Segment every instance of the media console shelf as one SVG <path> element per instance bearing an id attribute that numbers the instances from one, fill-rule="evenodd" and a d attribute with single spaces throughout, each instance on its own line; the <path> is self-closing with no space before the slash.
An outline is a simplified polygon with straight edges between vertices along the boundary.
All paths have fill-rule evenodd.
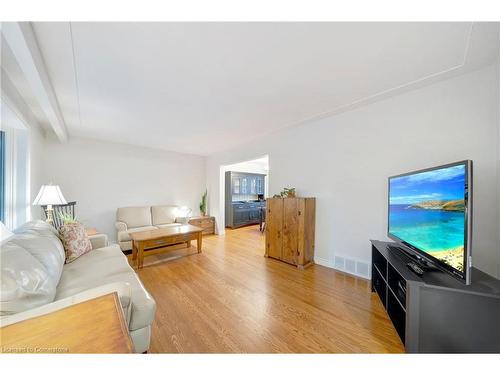
<path id="1" fill-rule="evenodd" d="M 446 273 L 438 270 L 428 271 L 420 278 L 406 267 L 411 258 L 402 251 L 394 247 L 395 243 L 372 240 L 372 291 L 377 293 L 405 347 L 406 352 L 413 353 L 500 353 L 500 281 L 475 268 L 472 268 L 471 285 L 467 286 Z"/>

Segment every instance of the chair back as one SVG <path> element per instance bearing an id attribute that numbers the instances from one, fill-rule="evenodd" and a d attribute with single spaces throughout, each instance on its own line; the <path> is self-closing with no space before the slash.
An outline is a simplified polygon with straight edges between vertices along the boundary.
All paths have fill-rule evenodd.
<path id="1" fill-rule="evenodd" d="M 75 219 L 75 211 L 76 201 L 66 203 L 62 205 L 52 205 L 53 211 L 53 226 L 58 230 L 63 225 L 63 221 L 60 216 L 62 214 L 70 216 L 73 219 Z M 47 206 L 42 206 L 43 211 L 46 219 L 47 217 Z"/>

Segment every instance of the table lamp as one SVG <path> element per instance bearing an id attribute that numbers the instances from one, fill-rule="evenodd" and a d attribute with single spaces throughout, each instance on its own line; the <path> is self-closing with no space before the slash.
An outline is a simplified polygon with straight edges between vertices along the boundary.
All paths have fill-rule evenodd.
<path id="1" fill-rule="evenodd" d="M 180 206 L 180 211 L 183 216 L 184 217 L 189 218 L 192 211 L 192 209 L 190 209 L 190 208 L 186 206 L 182 206 L 181 208 Z"/>
<path id="2" fill-rule="evenodd" d="M 63 196 L 61 191 L 58 185 L 42 185 L 38 194 L 33 202 L 33 205 L 47 206 L 47 217 L 46 222 L 53 224 L 53 209 L 52 205 L 56 205 L 67 204 L 67 202 Z"/>
<path id="3" fill-rule="evenodd" d="M 176 221 L 177 223 L 186 224 L 188 223 L 192 210 L 186 206 L 181 206 L 183 207 L 177 207 L 175 215 L 176 215 Z"/>

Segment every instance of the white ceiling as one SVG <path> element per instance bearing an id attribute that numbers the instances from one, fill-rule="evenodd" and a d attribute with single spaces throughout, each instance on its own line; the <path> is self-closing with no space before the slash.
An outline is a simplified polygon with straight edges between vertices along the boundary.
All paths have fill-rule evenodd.
<path id="1" fill-rule="evenodd" d="M 491 63 L 497 58 L 498 38 L 498 24 L 444 23 L 70 23 L 34 23 L 33 27 L 70 136 L 78 136 L 204 155 L 247 142 L 251 138 L 316 118 L 359 106 L 388 94 L 393 94 L 417 84 L 444 78 Z"/>

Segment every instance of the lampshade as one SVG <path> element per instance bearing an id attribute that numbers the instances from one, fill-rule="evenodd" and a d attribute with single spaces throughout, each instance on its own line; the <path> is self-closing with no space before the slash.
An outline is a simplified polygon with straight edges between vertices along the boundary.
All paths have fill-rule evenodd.
<path id="1" fill-rule="evenodd" d="M 61 191 L 58 185 L 42 185 L 39 192 L 34 201 L 32 205 L 54 205 L 67 204 L 67 202 L 63 196 Z"/>
<path id="2" fill-rule="evenodd" d="M 192 211 L 193 210 L 186 206 L 181 206 L 180 209 L 181 216 L 185 217 L 189 217 L 189 215 L 190 215 Z"/>

